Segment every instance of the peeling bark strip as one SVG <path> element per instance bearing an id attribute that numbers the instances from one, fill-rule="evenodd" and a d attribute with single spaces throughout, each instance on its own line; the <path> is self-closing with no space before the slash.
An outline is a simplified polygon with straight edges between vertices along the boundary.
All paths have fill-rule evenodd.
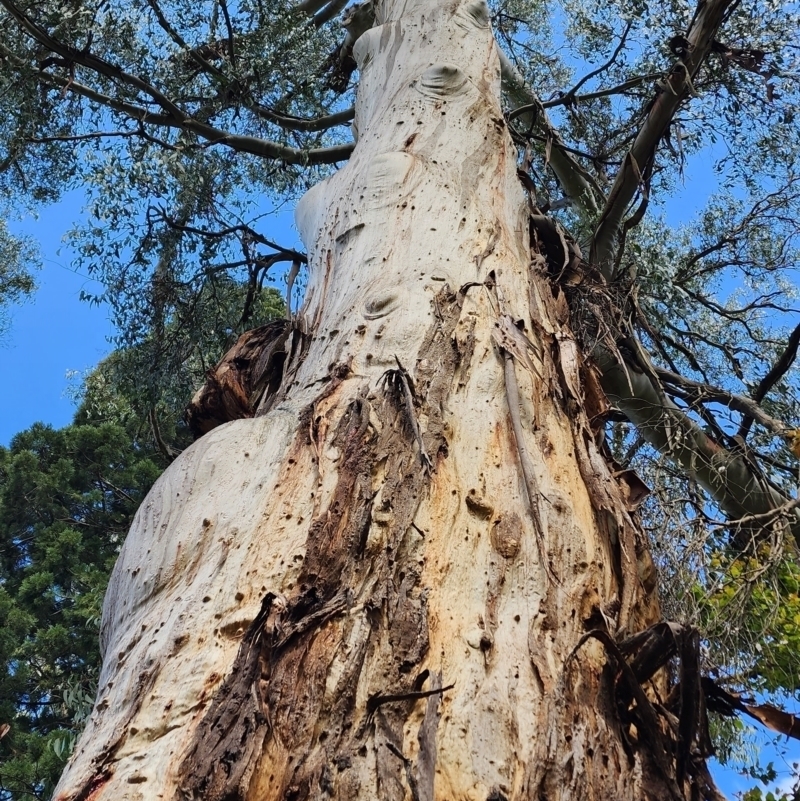
<path id="1" fill-rule="evenodd" d="M 184 781 L 175 799 L 203 799 L 207 801 L 232 801 L 244 797 L 254 752 L 259 753 L 269 725 L 267 716 L 263 712 L 262 675 L 265 671 L 263 642 L 271 637 L 266 628 L 276 597 L 270 592 L 264 599 L 259 613 L 244 636 L 230 673 L 216 693 L 212 704 L 197 727 L 194 744 L 184 759 L 181 771 Z"/>
<path id="2" fill-rule="evenodd" d="M 383 398 L 367 397 L 366 386 L 347 404 L 329 441 L 341 452 L 335 485 L 325 509 L 309 525 L 305 557 L 294 594 L 286 598 L 267 593 L 260 611 L 245 634 L 231 670 L 197 728 L 180 773 L 186 778 L 175 800 L 236 801 L 247 798 L 265 741 L 272 739 L 291 750 L 299 747 L 290 785 L 280 787 L 281 798 L 314 799 L 336 782 L 337 766 L 363 759 L 364 748 L 377 731 L 386 739 L 388 752 L 377 752 L 388 798 L 402 797 L 389 788 L 403 788 L 395 758 L 400 753 L 403 770 L 419 801 L 431 798 L 435 754 L 432 750 L 440 695 L 452 686 L 442 687 L 440 674 L 433 677 L 429 691 L 420 689 L 429 672 L 413 673 L 427 651 L 426 589 L 419 587 L 419 567 L 413 546 L 403 547 L 419 504 L 425 496 L 429 473 L 420 469 L 415 446 L 441 460 L 446 454 L 442 415 L 461 357 L 452 337 L 461 312 L 462 297 L 445 288 L 433 299 L 438 313 L 419 354 L 415 396 L 429 419 L 425 434 L 409 423 L 410 376 L 403 370 L 400 387 L 388 382 Z M 344 698 L 355 706 L 354 694 L 367 651 L 388 649 L 380 691 L 371 694 L 368 703 L 340 718 Z M 417 701 L 428 698 L 421 734 L 427 749 L 416 764 L 402 757 L 402 727 Z M 326 697 L 325 680 L 330 660 L 344 657 L 346 681 L 338 698 Z M 366 610 L 370 621 L 354 639 L 353 625 L 342 618 L 354 604 Z M 373 508 L 376 496 L 373 485 L 380 464 L 385 469 L 378 508 Z M 371 412 L 381 417 L 380 433 L 370 424 Z M 342 382 L 335 382 L 322 396 L 335 396 Z"/>
<path id="3" fill-rule="evenodd" d="M 209 801 L 237 801 L 245 796 L 256 758 L 260 753 L 264 739 L 270 732 L 269 708 L 264 699 L 264 691 L 269 681 L 273 661 L 292 645 L 295 638 L 322 625 L 333 616 L 341 613 L 346 607 L 344 594 L 332 599 L 329 603 L 301 610 L 305 615 L 294 620 L 295 615 L 285 605 L 285 601 L 268 592 L 262 602 L 261 610 L 245 634 L 230 673 L 214 696 L 214 701 L 198 727 L 194 745 L 185 758 L 182 775 L 187 777 L 176 797 Z"/>

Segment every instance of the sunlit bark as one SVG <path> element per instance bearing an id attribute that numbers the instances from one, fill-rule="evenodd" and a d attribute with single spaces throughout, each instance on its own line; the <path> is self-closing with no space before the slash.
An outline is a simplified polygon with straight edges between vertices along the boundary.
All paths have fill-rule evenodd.
<path id="1" fill-rule="evenodd" d="M 355 43 L 361 82 L 356 109 L 357 147 L 346 167 L 303 197 L 296 217 L 310 256 L 310 286 L 284 366 L 283 386 L 264 407 L 265 414 L 216 428 L 180 456 L 156 484 L 138 514 L 112 577 L 101 626 L 105 658 L 97 707 L 55 794 L 60 801 L 83 799 L 465 799 L 674 798 L 679 788 L 644 736 L 623 725 L 607 654 L 594 638 L 567 660 L 587 628 L 635 632 L 658 620 L 652 564 L 621 485 L 598 449 L 591 423 L 604 401 L 569 331 L 566 302 L 530 245 L 527 209 L 499 102 L 500 65 L 484 2 L 386 1 L 373 27 Z"/>

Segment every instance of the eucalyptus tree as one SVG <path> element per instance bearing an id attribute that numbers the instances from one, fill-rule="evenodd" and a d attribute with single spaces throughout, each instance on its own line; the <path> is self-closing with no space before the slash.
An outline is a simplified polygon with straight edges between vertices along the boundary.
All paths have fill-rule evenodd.
<path id="1" fill-rule="evenodd" d="M 304 304 L 289 320 L 251 337 L 242 413 L 183 452 L 153 488 L 136 517 L 111 579 L 100 632 L 104 659 L 96 707 L 56 792 L 56 798 L 481 798 L 719 798 L 704 761 L 711 751 L 706 710 L 742 711 L 794 735 L 792 716 L 746 702 L 709 673 L 739 665 L 787 690 L 797 687 L 785 650 L 790 623 L 764 613 L 763 598 L 794 592 L 796 403 L 793 279 L 798 231 L 795 8 L 783 4 L 705 0 L 692 9 L 681 4 L 400 0 L 209 3 L 24 3 L 2 0 L 6 184 L 24 192 L 80 181 L 90 186 L 92 221 L 76 236 L 86 265 L 101 275 L 132 342 L 223 274 L 258 291 L 268 270 L 283 261 L 308 276 Z M 687 201 L 681 183 L 717 153 L 721 192 L 685 228 L 670 228 L 668 198 Z M 693 628 L 750 607 L 759 613 L 774 664 L 765 665 L 744 635 L 719 645 Z M 295 214 L 307 254 L 273 242 L 260 227 L 264 205 L 308 187 Z M 658 598 L 658 570 L 697 599 L 696 621 L 666 622 Z M 241 355 L 232 355 L 209 380 L 243 373 Z M 680 609 L 668 591 L 666 611 Z"/>
<path id="2" fill-rule="evenodd" d="M 5 220 L 0 219 L 0 335 L 6 334 L 10 322 L 9 309 L 31 296 L 35 288 L 35 284 L 33 272 L 36 262 L 35 248 L 29 240 L 15 236 L 9 230 Z"/>

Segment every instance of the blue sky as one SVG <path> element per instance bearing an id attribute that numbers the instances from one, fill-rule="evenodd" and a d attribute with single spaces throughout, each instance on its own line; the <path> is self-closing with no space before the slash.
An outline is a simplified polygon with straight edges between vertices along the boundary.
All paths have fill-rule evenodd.
<path id="1" fill-rule="evenodd" d="M 13 232 L 29 234 L 38 244 L 43 266 L 36 276 L 38 287 L 33 299 L 10 310 L 11 326 L 0 345 L 0 371 L 7 377 L 14 376 L 13 383 L 17 391 L 4 393 L 0 418 L 0 444 L 7 445 L 12 436 L 38 420 L 58 427 L 69 424 L 74 412 L 74 405 L 65 392 L 68 386 L 67 371 L 91 368 L 111 350 L 108 339 L 112 332 L 107 309 L 79 301 L 81 290 L 101 292 L 103 287 L 86 276 L 77 273 L 71 268 L 72 254 L 62 243 L 62 237 L 78 218 L 82 200 L 80 194 L 72 193 L 59 204 L 43 209 L 36 219 L 30 217 L 9 226 Z"/>

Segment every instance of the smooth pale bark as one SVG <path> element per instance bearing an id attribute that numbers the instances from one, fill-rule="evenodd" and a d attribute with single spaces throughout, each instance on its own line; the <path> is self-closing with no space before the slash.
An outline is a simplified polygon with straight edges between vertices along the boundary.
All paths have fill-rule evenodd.
<path id="1" fill-rule="evenodd" d="M 599 624 L 634 632 L 657 620 L 652 562 L 625 505 L 625 493 L 599 452 L 589 421 L 602 403 L 568 328 L 566 302 L 529 248 L 527 212 L 499 102 L 500 65 L 484 2 L 386 1 L 354 50 L 362 74 L 356 110 L 357 147 L 346 167 L 303 197 L 296 216 L 310 255 L 310 283 L 296 336 L 306 344 L 288 364 L 283 388 L 265 415 L 217 427 L 181 455 L 158 481 L 139 512 L 111 579 L 102 624 L 104 663 L 96 708 L 55 793 L 58 801 L 174 799 L 477 799 L 671 798 L 678 788 L 652 761 L 645 739 L 623 742 L 606 654 L 594 639 L 564 664 L 586 629 Z M 509 378 L 521 399 L 516 410 L 508 407 Z"/>

